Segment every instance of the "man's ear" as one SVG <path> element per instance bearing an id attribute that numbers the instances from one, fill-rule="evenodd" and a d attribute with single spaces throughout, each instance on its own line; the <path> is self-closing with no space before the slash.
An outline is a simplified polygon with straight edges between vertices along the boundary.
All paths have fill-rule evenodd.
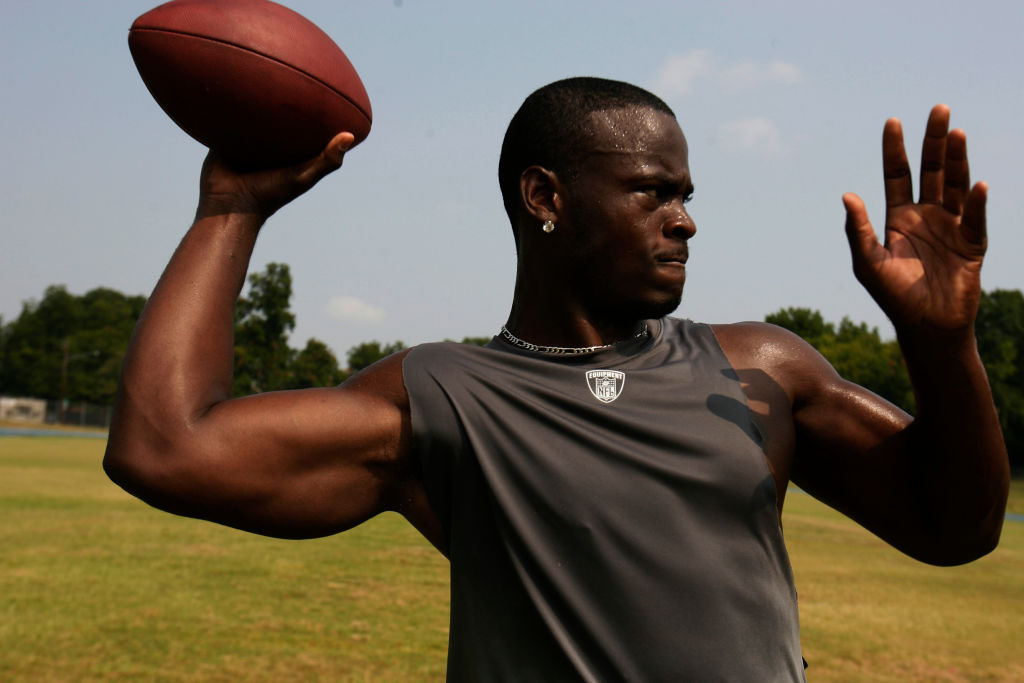
<path id="1" fill-rule="evenodd" d="M 556 174 L 552 171 L 540 166 L 534 165 L 525 169 L 520 177 L 520 189 L 523 206 L 526 212 L 540 223 L 550 220 L 557 224 L 562 206 L 562 186 Z"/>

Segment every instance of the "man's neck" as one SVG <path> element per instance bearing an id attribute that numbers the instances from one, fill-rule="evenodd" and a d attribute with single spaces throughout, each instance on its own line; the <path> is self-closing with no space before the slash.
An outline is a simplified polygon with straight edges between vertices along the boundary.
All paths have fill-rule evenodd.
<path id="1" fill-rule="evenodd" d="M 635 338 L 643 322 L 640 318 L 612 319 L 608 316 L 599 317 L 565 301 L 553 301 L 554 297 L 545 297 L 540 301 L 516 296 L 505 327 L 511 335 L 523 341 L 540 346 L 572 348 L 605 346 Z"/>

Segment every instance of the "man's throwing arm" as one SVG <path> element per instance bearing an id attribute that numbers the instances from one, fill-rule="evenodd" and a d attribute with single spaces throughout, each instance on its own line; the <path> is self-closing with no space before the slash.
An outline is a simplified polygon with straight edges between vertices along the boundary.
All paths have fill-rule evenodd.
<path id="1" fill-rule="evenodd" d="M 269 393 L 232 400 L 234 306 L 244 281 L 257 234 L 268 216 L 339 166 L 352 137 L 346 133 L 335 138 L 319 158 L 301 166 L 258 174 L 236 175 L 211 156 L 204 166 L 198 216 L 167 266 L 138 323 L 126 357 L 104 465 L 111 479 L 152 505 L 179 514 L 196 517 L 263 534 L 284 537 L 319 536 L 346 529 L 388 508 L 403 511 L 428 535 L 433 535 L 429 513 L 405 463 L 409 435 L 408 412 L 401 376 L 401 357 L 386 360 L 369 372 L 338 388 Z"/>

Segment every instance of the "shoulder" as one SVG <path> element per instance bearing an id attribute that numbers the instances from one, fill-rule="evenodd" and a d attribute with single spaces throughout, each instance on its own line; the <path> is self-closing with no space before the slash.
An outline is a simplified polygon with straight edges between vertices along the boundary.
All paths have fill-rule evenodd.
<path id="1" fill-rule="evenodd" d="M 750 321 L 737 323 L 709 325 L 723 349 L 730 358 L 737 357 L 742 359 L 745 364 L 756 363 L 759 368 L 768 365 L 784 364 L 804 359 L 808 355 L 820 357 L 816 350 L 803 339 L 786 329 L 769 323 Z"/>
<path id="2" fill-rule="evenodd" d="M 433 376 L 449 368 L 461 365 L 465 359 L 491 355 L 505 357 L 504 353 L 471 344 L 447 341 L 421 344 L 395 353 L 376 362 L 352 376 L 341 385 L 340 389 L 374 399 L 382 399 L 384 403 L 397 407 L 404 414 L 408 414 L 410 384 L 415 386 L 421 384 L 424 376 Z"/>
<path id="3" fill-rule="evenodd" d="M 351 392 L 379 398 L 400 408 L 408 409 L 408 398 L 403 379 L 403 366 L 405 358 L 415 349 L 404 349 L 378 361 L 357 373 L 344 382 L 341 388 Z"/>
<path id="4" fill-rule="evenodd" d="M 829 363 L 814 347 L 797 335 L 781 327 L 767 323 L 750 321 L 730 324 L 718 324 L 710 326 L 730 364 L 738 371 L 758 371 L 765 374 L 784 389 L 794 403 L 827 388 L 841 379 Z"/>

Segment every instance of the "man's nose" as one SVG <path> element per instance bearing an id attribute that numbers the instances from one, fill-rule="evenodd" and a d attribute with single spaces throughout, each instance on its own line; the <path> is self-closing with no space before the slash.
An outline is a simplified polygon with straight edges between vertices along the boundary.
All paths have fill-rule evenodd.
<path id="1" fill-rule="evenodd" d="M 665 235 L 676 239 L 687 240 L 691 238 L 695 235 L 697 228 L 684 203 L 680 199 L 677 204 L 673 206 L 673 211 L 664 224 L 663 230 Z"/>

